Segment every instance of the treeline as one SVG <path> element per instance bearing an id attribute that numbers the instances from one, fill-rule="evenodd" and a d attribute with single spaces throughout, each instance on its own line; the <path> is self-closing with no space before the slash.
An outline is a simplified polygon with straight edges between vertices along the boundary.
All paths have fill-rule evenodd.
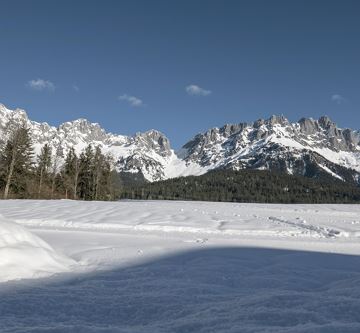
<path id="1" fill-rule="evenodd" d="M 190 200 L 236 202 L 279 203 L 356 203 L 360 202 L 360 188 L 338 181 L 326 182 L 299 176 L 294 176 L 281 173 L 257 170 L 243 170 L 239 171 L 223 170 L 221 171 L 212 171 L 201 176 L 193 176 L 176 178 L 137 186 L 126 187 L 122 189 L 121 197 L 126 199 L 159 200 Z"/>
<path id="2" fill-rule="evenodd" d="M 29 129 L 24 125 L 14 126 L 11 131 L 8 139 L 0 150 L 0 189 L 4 199 L 11 198 L 56 199 L 63 198 L 87 200 L 112 200 L 118 197 L 117 174 L 112 168 L 113 162 L 109 156 L 104 155 L 99 147 L 87 146 L 78 156 L 72 147 L 64 157 L 60 146 L 55 153 L 48 144 L 44 145 L 38 155 L 35 155 Z"/>

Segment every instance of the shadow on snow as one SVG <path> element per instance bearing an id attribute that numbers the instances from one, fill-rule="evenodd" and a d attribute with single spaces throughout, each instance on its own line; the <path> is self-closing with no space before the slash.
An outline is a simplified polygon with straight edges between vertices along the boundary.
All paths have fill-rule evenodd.
<path id="1" fill-rule="evenodd" d="M 234 248 L 216 248 L 190 251 L 130 267 L 61 279 L 44 279 L 31 282 L 23 281 L 2 284 L 0 291 L 0 332 L 6 332 L 147 332 L 151 333 L 172 332 L 182 333 L 199 332 L 312 332 L 316 333 L 327 332 L 360 332 L 360 257 L 356 256 L 312 252 L 238 247 Z"/>

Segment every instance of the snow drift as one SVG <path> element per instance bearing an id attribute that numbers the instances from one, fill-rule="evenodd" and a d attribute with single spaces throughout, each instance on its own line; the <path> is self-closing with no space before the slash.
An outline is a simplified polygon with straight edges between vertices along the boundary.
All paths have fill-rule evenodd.
<path id="1" fill-rule="evenodd" d="M 70 259 L 58 253 L 47 243 L 21 226 L 6 219 L 0 215 L 0 282 L 28 278 L 35 278 L 47 276 L 59 272 L 68 271 L 70 267 L 74 262 Z"/>

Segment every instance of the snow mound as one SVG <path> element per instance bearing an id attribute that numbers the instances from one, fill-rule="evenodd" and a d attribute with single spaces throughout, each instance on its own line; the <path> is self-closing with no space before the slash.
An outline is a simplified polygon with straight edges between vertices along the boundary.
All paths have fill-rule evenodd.
<path id="1" fill-rule="evenodd" d="M 48 276 L 55 273 L 68 271 L 74 263 L 74 261 L 58 253 L 47 243 L 21 226 L 6 219 L 0 215 L 0 282 L 29 278 L 35 278 Z"/>

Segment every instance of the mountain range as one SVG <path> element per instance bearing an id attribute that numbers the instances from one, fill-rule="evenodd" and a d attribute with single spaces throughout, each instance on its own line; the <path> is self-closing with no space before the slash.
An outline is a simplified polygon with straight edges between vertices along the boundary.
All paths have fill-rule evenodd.
<path id="1" fill-rule="evenodd" d="M 272 170 L 315 178 L 336 179 L 359 185 L 360 181 L 360 132 L 352 129 L 340 129 L 329 117 L 323 116 L 316 120 L 309 118 L 303 118 L 291 124 L 284 116 L 273 115 L 268 119 L 260 119 L 250 123 L 227 124 L 220 128 L 215 127 L 197 135 L 184 144 L 180 150 L 175 152 L 170 145 L 169 139 L 159 131 L 151 130 L 131 136 L 119 135 L 106 132 L 98 123 L 92 123 L 85 119 L 66 122 L 57 127 L 44 123 L 40 123 L 30 120 L 23 109 L 10 110 L 0 103 L 0 144 L 4 143 L 10 134 L 10 124 L 24 122 L 30 129 L 35 153 L 39 153 L 42 146 L 47 142 L 61 161 L 71 146 L 79 153 L 89 144 L 100 147 L 104 153 L 109 154 L 113 157 L 117 171 L 140 176 L 151 182 L 180 176 L 199 175 L 215 169 L 231 169 L 236 170 L 249 169 Z"/>

